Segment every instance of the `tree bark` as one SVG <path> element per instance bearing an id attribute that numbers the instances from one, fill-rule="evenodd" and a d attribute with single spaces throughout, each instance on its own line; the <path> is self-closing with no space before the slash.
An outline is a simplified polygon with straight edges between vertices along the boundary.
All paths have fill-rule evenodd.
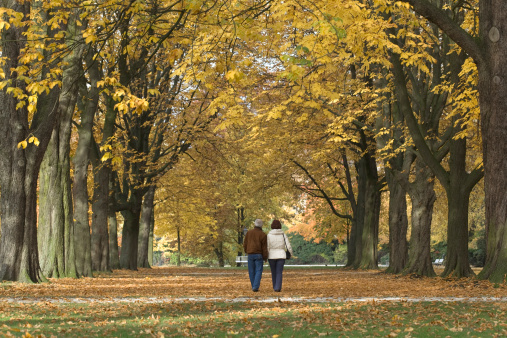
<path id="1" fill-rule="evenodd" d="M 468 277 L 475 274 L 469 265 L 468 246 L 469 237 L 468 226 L 468 211 L 470 194 L 475 184 L 468 179 L 466 169 L 466 139 L 452 140 L 450 152 L 449 171 L 449 182 L 447 190 L 448 210 L 447 247 L 447 254 L 445 268 L 442 276 Z"/>
<path id="2" fill-rule="evenodd" d="M 415 180 L 411 183 L 407 185 L 406 189 L 412 201 L 410 246 L 408 263 L 403 271 L 404 274 L 413 274 L 431 277 L 435 276 L 430 253 L 431 249 L 431 226 L 434 202 L 436 201 L 436 195 L 434 191 L 434 176 L 432 172 L 421 159 L 417 159 L 415 166 Z"/>
<path id="3" fill-rule="evenodd" d="M 446 13 L 426 0 L 405 0 L 414 7 L 415 11 L 437 25 L 473 58 L 477 65 L 479 76 L 479 87 L 483 152 L 485 196 L 487 249 L 485 266 L 478 277 L 482 279 L 488 279 L 494 282 L 507 282 L 507 196 L 505 192 L 507 188 L 507 155 L 507 141 L 507 98 L 505 94 L 507 90 L 507 69 L 504 65 L 507 61 L 507 46 L 505 33 L 507 29 L 507 8 L 503 0 L 479 0 L 479 39 L 474 38 L 466 31 L 450 20 Z"/>
<path id="4" fill-rule="evenodd" d="M 389 266 L 386 270 L 387 273 L 392 273 L 396 274 L 402 272 L 408 260 L 408 247 L 407 236 L 408 224 L 407 209 L 406 192 L 393 176 L 390 169 L 386 169 L 387 182 L 389 189 L 389 241 L 390 247 Z"/>
<path id="5" fill-rule="evenodd" d="M 0 280 L 31 282 L 39 282 L 45 280 L 40 268 L 39 262 L 37 238 L 37 179 L 41 163 L 55 124 L 59 119 L 57 105 L 60 89 L 56 86 L 48 92 L 39 94 L 36 113 L 29 124 L 29 115 L 26 107 L 15 108 L 19 100 L 7 92 L 7 87 L 0 91 L 0 160 L 0 184 L 2 191 L 0 204 L 1 218 L 0 261 Z M 24 80 L 16 78 L 18 73 L 11 71 L 19 66 L 20 57 L 26 45 L 26 38 L 25 33 L 28 26 L 18 27 L 12 24 L 9 29 L 5 29 L 1 31 L 0 47 L 4 61 L 2 66 L 6 81 L 11 80 L 10 86 L 15 87 L 26 94 L 26 84 Z M 30 17 L 30 3 L 20 3 L 16 1 L 6 1 L 3 6 L 25 15 L 25 19 Z M 40 142 L 38 146 L 29 143 L 26 149 L 18 148 L 18 143 L 27 139 L 31 135 L 37 137 Z M 40 75 L 44 78 L 47 74 L 47 69 Z M 48 32 L 49 37 L 56 32 Z"/>
<path id="6" fill-rule="evenodd" d="M 96 271 L 109 271 L 111 270 L 109 262 L 109 245 L 108 222 L 109 192 L 109 168 L 101 167 L 95 172 L 94 179 L 94 192 L 92 205 L 91 248 L 92 268 Z"/>
<path id="7" fill-rule="evenodd" d="M 67 65 L 63 73 L 63 82 L 59 100 L 60 119 L 53 132 L 41 166 L 39 200 L 39 218 L 38 233 L 39 253 L 41 260 L 41 267 L 46 277 L 77 277 L 75 262 L 73 210 L 72 200 L 70 170 L 70 139 L 72 127 L 71 123 L 77 100 L 79 87 L 77 79 L 82 73 L 82 58 L 83 46 L 76 47 L 64 60 Z M 74 24 L 69 26 L 68 33 L 71 37 L 77 35 L 77 30 Z"/>
<path id="8" fill-rule="evenodd" d="M 139 268 L 140 267 L 150 268 L 149 257 L 149 248 L 151 228 L 151 223 L 152 215 L 154 211 L 154 199 L 156 187 L 155 185 L 151 185 L 148 190 L 144 197 L 142 207 L 139 237 L 138 264 Z"/>
<path id="9" fill-rule="evenodd" d="M 505 66 L 507 59 L 507 7 L 504 1 L 496 0 L 480 0 L 480 36 L 484 53 L 488 63 L 483 68 L 479 63 L 479 85 L 483 150 L 485 195 L 487 252 L 485 265 L 478 278 L 487 279 L 493 282 L 507 282 L 507 154 L 507 98 L 505 94 L 507 90 L 507 70 Z"/>
<path id="10" fill-rule="evenodd" d="M 108 217 L 109 231 L 109 243 L 110 265 L 111 269 L 120 269 L 119 254 L 118 244 L 117 229 L 117 222 L 116 213 L 114 209 L 110 208 L 108 213 L 109 213 Z"/>
<path id="11" fill-rule="evenodd" d="M 150 223 L 150 233 L 149 237 L 148 254 L 148 264 L 153 267 L 153 259 L 154 247 L 153 249 L 154 243 L 154 235 L 155 215 L 155 210 L 154 207 L 151 214 Z"/>
<path id="12" fill-rule="evenodd" d="M 355 251 L 354 263 L 352 264 L 352 268 L 357 269 L 374 269 L 378 268 L 377 255 L 378 232 L 380 205 L 380 194 L 377 186 L 378 182 L 378 177 L 375 158 L 368 153 L 360 159 L 357 164 L 358 182 L 357 203 L 356 212 L 354 216 L 356 228 L 354 245 Z"/>
<path id="13" fill-rule="evenodd" d="M 140 217 L 140 207 L 135 208 L 124 210 L 121 212 L 123 216 L 124 220 L 122 235 L 121 251 L 120 260 L 120 266 L 124 269 L 137 270 L 138 248 L 139 227 Z"/>
<path id="14" fill-rule="evenodd" d="M 81 82 L 80 91 L 82 100 L 78 101 L 78 106 L 81 112 L 81 123 L 78 127 L 78 133 L 79 137 L 76 152 L 73 159 L 74 167 L 74 185 L 73 189 L 74 207 L 74 219 L 77 243 L 81 246 L 76 253 L 76 260 L 78 267 L 78 275 L 83 276 L 92 277 L 91 243 L 89 211 L 88 177 L 88 169 L 90 164 L 92 145 L 93 147 L 93 121 L 98 105 L 100 91 L 96 84 L 100 79 L 99 68 L 98 63 L 93 60 L 92 50 L 89 50 L 84 57 L 87 65 L 90 84 L 88 89 L 84 81 Z"/>

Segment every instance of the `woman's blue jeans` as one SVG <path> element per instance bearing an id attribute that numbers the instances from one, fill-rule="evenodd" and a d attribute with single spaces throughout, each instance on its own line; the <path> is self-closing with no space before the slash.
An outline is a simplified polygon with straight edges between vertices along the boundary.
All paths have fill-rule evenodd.
<path id="1" fill-rule="evenodd" d="M 248 266 L 249 276 L 252 288 L 252 290 L 256 291 L 259 289 L 263 270 L 263 259 L 262 254 L 248 254 Z"/>
<path id="2" fill-rule="evenodd" d="M 285 262 L 285 259 L 268 259 L 271 271 L 273 288 L 276 291 L 281 291 L 282 285 L 282 278 L 283 270 Z"/>

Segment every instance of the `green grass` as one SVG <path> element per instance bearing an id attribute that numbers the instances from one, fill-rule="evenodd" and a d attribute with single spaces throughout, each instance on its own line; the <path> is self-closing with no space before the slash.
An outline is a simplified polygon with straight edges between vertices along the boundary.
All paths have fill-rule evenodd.
<path id="1" fill-rule="evenodd" d="M 296 337 L 319 336 L 350 337 L 384 337 L 388 336 L 411 337 L 459 337 L 466 336 L 487 337 L 507 335 L 507 305 L 502 303 L 452 303 L 432 302 L 412 303 L 408 302 L 346 303 L 325 304 L 315 303 L 288 303 L 283 302 L 267 303 L 246 302 L 242 303 L 205 302 L 197 303 L 173 303 L 153 304 L 120 302 L 115 304 L 111 303 L 58 304 L 45 302 L 24 304 L 0 303 L 0 336 L 23 336 L 27 333 L 33 336 L 80 337 L 152 337 L 192 336 L 227 337 L 239 336 L 268 337 Z"/>

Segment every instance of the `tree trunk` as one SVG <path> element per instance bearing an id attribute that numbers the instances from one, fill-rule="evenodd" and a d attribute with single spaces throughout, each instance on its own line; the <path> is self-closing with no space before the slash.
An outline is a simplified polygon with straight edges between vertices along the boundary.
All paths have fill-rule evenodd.
<path id="1" fill-rule="evenodd" d="M 406 192 L 393 176 L 390 169 L 386 169 L 386 173 L 389 190 L 389 241 L 390 247 L 389 266 L 386 270 L 386 272 L 396 274 L 402 271 L 407 263 L 408 259 L 408 251 L 407 234 L 408 224 L 407 209 Z"/>
<path id="2" fill-rule="evenodd" d="M 111 269 L 119 269 L 120 267 L 117 231 L 117 222 L 116 213 L 113 208 L 110 208 L 108 212 L 109 236 L 109 243 L 110 265 Z"/>
<path id="3" fill-rule="evenodd" d="M 55 124 L 59 117 L 56 107 L 61 90 L 56 86 L 47 93 L 41 93 L 38 98 L 36 111 L 30 125 L 29 114 L 26 106 L 17 108 L 18 100 L 6 92 L 9 86 L 14 87 L 26 94 L 26 81 L 17 78 L 18 73 L 11 70 L 20 66 L 19 62 L 23 50 L 26 46 L 26 34 L 27 24 L 20 27 L 11 24 L 11 28 L 1 30 L 0 47 L 3 60 L 2 68 L 5 75 L 5 80 L 11 83 L 0 91 L 0 148 L 0 184 L 2 191 L 0 204 L 1 222 L 0 255 L 0 280 L 31 282 L 39 282 L 44 280 L 39 264 L 37 237 L 37 179 L 41 163 Z M 5 1 L 2 6 L 23 14 L 25 18 L 29 18 L 30 12 L 30 3 L 22 3 L 15 1 Z M 37 137 L 40 143 L 36 146 L 30 143 L 26 149 L 18 148 L 18 143 L 28 139 L 32 135 Z M 47 69 L 40 76 L 45 78 Z"/>
<path id="4" fill-rule="evenodd" d="M 75 262 L 74 241 L 74 229 L 70 169 L 70 139 L 72 127 L 72 120 L 77 100 L 79 87 L 76 78 L 82 74 L 82 62 L 81 58 L 83 47 L 79 46 L 65 60 L 68 66 L 64 69 L 62 89 L 59 100 L 60 119 L 52 133 L 51 140 L 45 153 L 40 175 L 38 242 L 41 261 L 41 267 L 46 277 L 77 277 Z M 69 30 L 75 35 L 76 31 L 69 26 Z"/>
<path id="5" fill-rule="evenodd" d="M 507 150 L 507 94 L 507 69 L 505 65 L 507 61 L 507 45 L 506 41 L 507 9 L 503 0 L 480 0 L 480 33 L 486 62 L 484 66 L 479 65 L 479 85 L 483 150 L 485 195 L 487 252 L 485 266 L 479 275 L 480 279 L 488 279 L 493 282 L 507 282 Z"/>
<path id="6" fill-rule="evenodd" d="M 236 209 L 237 217 L 237 227 L 238 241 L 237 239 L 238 247 L 237 256 L 242 256 L 243 254 L 243 245 L 244 235 L 243 231 L 244 223 L 243 223 L 245 218 L 244 213 L 244 207 L 240 206 L 242 207 L 240 207 Z M 242 263 L 236 263 L 236 267 L 240 267 Z"/>
<path id="7" fill-rule="evenodd" d="M 137 270 L 138 248 L 139 229 L 140 215 L 140 206 L 139 208 L 135 208 L 124 210 L 121 212 L 123 216 L 124 220 L 122 235 L 121 251 L 120 260 L 120 266 L 124 269 Z"/>
<path id="8" fill-rule="evenodd" d="M 74 167 L 74 181 L 73 188 L 74 210 L 74 224 L 76 253 L 76 267 L 78 276 L 92 277 L 91 252 L 91 243 L 89 217 L 88 193 L 87 180 L 89 161 L 89 155 L 92 133 L 93 114 L 89 115 L 86 111 L 81 114 L 82 124 L 78 129 L 79 135 L 78 145 L 73 159 Z"/>
<path id="9" fill-rule="evenodd" d="M 469 265 L 468 246 L 468 215 L 469 199 L 471 191 L 476 184 L 468 183 L 466 168 L 466 139 L 459 139 L 457 140 L 452 140 L 450 152 L 449 171 L 449 181 L 447 194 L 448 204 L 447 252 L 447 256 L 445 262 L 445 268 L 442 276 L 467 277 L 475 274 Z"/>
<path id="10" fill-rule="evenodd" d="M 67 221 L 70 221 L 68 215 L 72 216 L 71 198 L 68 194 L 70 189 L 70 170 L 68 154 L 65 159 L 65 150 L 63 150 L 64 159 L 60 157 L 60 148 L 65 147 L 60 141 L 60 129 L 56 128 L 53 132 L 52 137 L 42 163 L 40 172 L 39 195 L 39 204 L 38 239 L 41 268 L 45 276 L 51 278 L 66 277 L 65 241 L 66 242 L 65 234 L 70 235 L 72 227 Z M 68 141 L 66 146 L 69 147 Z"/>
<path id="11" fill-rule="evenodd" d="M 92 219 L 91 248 L 92 268 L 96 271 L 110 271 L 109 256 L 108 214 L 109 198 L 109 168 L 104 166 L 99 168 L 95 173 L 94 178 L 95 186 L 92 207 Z"/>
<path id="12" fill-rule="evenodd" d="M 76 152 L 73 158 L 74 170 L 74 185 L 73 189 L 74 209 L 74 224 L 77 242 L 81 247 L 76 253 L 76 260 L 78 267 L 78 275 L 83 276 L 92 277 L 91 242 L 89 212 L 89 197 L 87 184 L 88 182 L 88 170 L 90 163 L 91 152 L 93 141 L 93 121 L 97 109 L 99 98 L 99 89 L 96 84 L 100 78 L 98 63 L 94 62 L 92 54 L 90 50 L 85 56 L 86 63 L 88 70 L 90 84 L 89 89 L 83 80 L 80 84 L 80 94 L 83 99 L 78 102 L 78 106 L 81 113 L 80 117 L 81 123 L 78 127 L 78 133 L 79 137 Z"/>
<path id="13" fill-rule="evenodd" d="M 156 187 L 155 185 L 151 185 L 148 190 L 144 197 L 142 207 L 140 227 L 139 235 L 138 266 L 148 268 L 150 267 L 149 260 L 149 248 L 151 227 L 151 223 L 152 215 L 154 211 L 154 199 Z"/>
<path id="14" fill-rule="evenodd" d="M 353 268 L 368 269 L 374 269 L 378 268 L 377 255 L 378 232 L 380 205 L 380 194 L 377 186 L 378 177 L 375 158 L 368 154 L 359 160 L 357 172 L 358 172 L 358 184 L 357 213 L 354 217 L 356 221 L 356 238 L 355 242 L 356 250 Z"/>
<path id="15" fill-rule="evenodd" d="M 154 218 L 155 212 L 155 211 L 154 207 L 151 213 L 150 224 L 149 244 L 148 247 L 148 264 L 153 267 L 153 255 L 154 249 L 153 251 L 154 243 L 154 234 L 155 216 Z"/>
<path id="16" fill-rule="evenodd" d="M 368 178 L 366 194 L 366 201 L 365 218 L 362 236 L 362 245 L 361 260 L 359 266 L 362 269 L 378 269 L 378 254 L 377 256 L 379 222 L 380 204 L 380 193 L 377 187 L 377 183 L 378 179 L 376 175 L 376 168 L 375 166 L 374 172 L 370 171 Z M 376 166 L 376 162 L 372 164 Z"/>
<path id="17" fill-rule="evenodd" d="M 367 188 L 365 170 L 366 161 L 363 157 L 356 163 L 357 181 L 357 204 L 356 211 L 354 214 L 354 221 L 352 224 L 352 229 L 353 237 L 351 234 L 351 242 L 353 245 L 354 255 L 354 259 L 351 268 L 358 269 L 360 266 L 362 255 L 362 248 L 363 242 L 362 240 L 364 225 L 366 209 L 366 186 Z"/>
<path id="18" fill-rule="evenodd" d="M 224 267 L 225 265 L 223 249 L 223 243 L 221 240 L 218 244 L 218 246 L 214 248 L 214 250 L 218 260 L 218 264 L 220 267 Z"/>
<path id="19" fill-rule="evenodd" d="M 181 266 L 181 241 L 180 230 L 179 226 L 177 226 L 177 266 Z"/>
<path id="20" fill-rule="evenodd" d="M 475 38 L 453 23 L 444 12 L 429 2 L 414 0 L 404 0 L 411 4 L 417 12 L 436 24 L 473 58 L 477 65 L 479 76 L 479 87 L 481 118 L 481 125 L 483 148 L 487 249 L 485 266 L 479 275 L 480 279 L 488 279 L 493 282 L 507 282 L 507 193 L 507 177 L 505 173 L 507 169 L 507 141 L 507 98 L 505 94 L 507 90 L 507 68 L 503 65 L 507 64 L 507 45 L 505 36 L 507 21 L 507 8 L 503 0 L 479 0 L 479 37 Z"/>
<path id="21" fill-rule="evenodd" d="M 431 227 L 433 208 L 436 197 L 434 190 L 434 176 L 430 170 L 421 159 L 416 159 L 415 180 L 406 187 L 412 202 L 410 247 L 408 263 L 403 271 L 404 274 L 414 274 L 431 277 L 435 276 L 430 253 L 431 235 Z"/>

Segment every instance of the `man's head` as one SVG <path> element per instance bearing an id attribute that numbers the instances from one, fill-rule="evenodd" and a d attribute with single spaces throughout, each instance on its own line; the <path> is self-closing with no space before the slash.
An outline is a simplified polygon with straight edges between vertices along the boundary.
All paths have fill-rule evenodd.
<path id="1" fill-rule="evenodd" d="M 256 219 L 254 223 L 255 225 L 255 227 L 262 228 L 263 224 L 263 221 L 260 219 Z"/>

